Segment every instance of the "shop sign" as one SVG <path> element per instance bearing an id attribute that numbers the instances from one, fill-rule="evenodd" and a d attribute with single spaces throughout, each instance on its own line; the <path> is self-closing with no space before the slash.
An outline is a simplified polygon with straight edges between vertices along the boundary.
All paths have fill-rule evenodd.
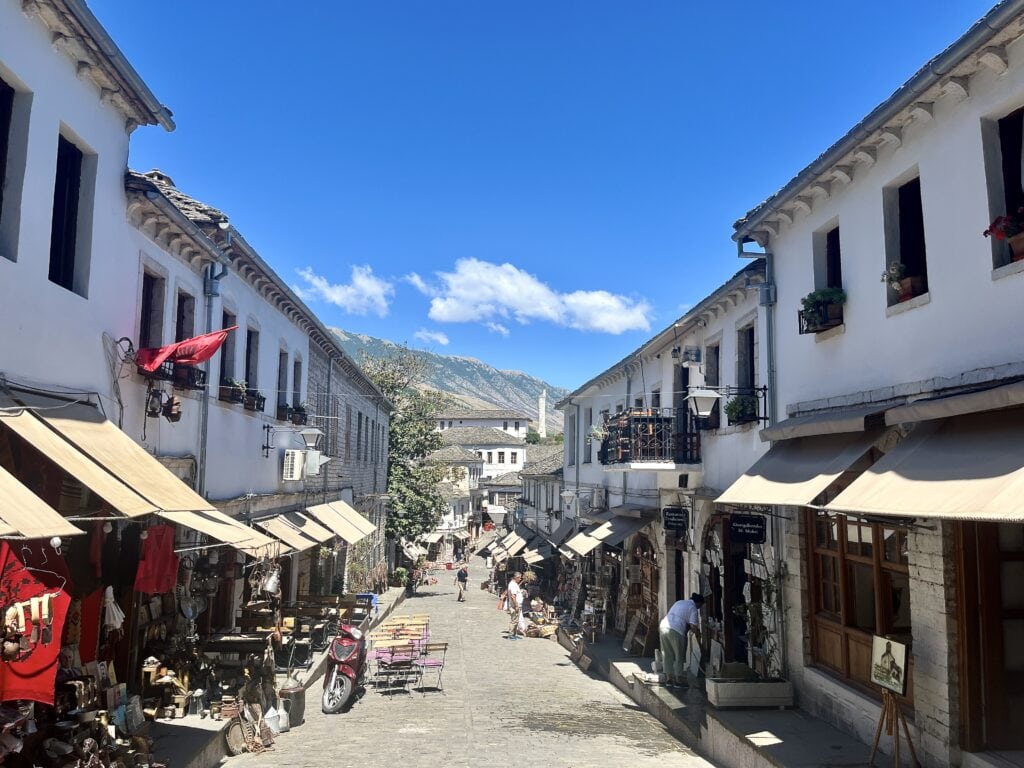
<path id="1" fill-rule="evenodd" d="M 686 531 L 689 527 L 689 511 L 686 507 L 678 506 L 668 506 L 663 508 L 662 512 L 663 516 L 663 526 L 666 530 L 679 531 Z"/>
<path id="2" fill-rule="evenodd" d="M 766 540 L 766 517 L 759 515 L 733 514 L 729 517 L 729 542 L 744 544 L 763 544 Z"/>

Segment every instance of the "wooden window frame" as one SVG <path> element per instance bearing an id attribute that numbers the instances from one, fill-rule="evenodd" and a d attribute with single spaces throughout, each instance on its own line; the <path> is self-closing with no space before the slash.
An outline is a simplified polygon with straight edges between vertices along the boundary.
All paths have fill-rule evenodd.
<path id="1" fill-rule="evenodd" d="M 84 152 L 72 142 L 61 135 L 58 140 L 51 227 L 49 277 L 50 281 L 70 291 L 75 291 L 79 256 L 78 242 L 79 214 Z"/>
<path id="2" fill-rule="evenodd" d="M 880 699 L 880 692 L 868 681 L 851 674 L 850 642 L 870 645 L 873 634 L 890 635 L 893 617 L 885 599 L 883 573 L 899 573 L 909 578 L 909 564 L 894 563 L 884 560 L 884 529 L 895 529 L 898 536 L 907 536 L 909 532 L 905 527 L 894 524 L 871 522 L 852 516 L 805 508 L 806 556 L 808 579 L 808 622 L 811 632 L 810 656 L 813 665 L 826 671 L 876 699 Z M 875 625 L 872 633 L 851 625 L 851 595 L 847 564 L 870 565 L 873 575 Z M 821 574 L 821 558 L 835 558 L 837 564 L 839 615 L 823 609 L 822 588 L 826 583 Z M 849 553 L 848 529 L 851 521 L 871 527 L 871 556 Z M 837 634 L 841 636 L 841 662 L 837 667 L 821 657 L 818 644 L 822 631 Z M 822 519 L 838 521 L 836 550 L 818 542 L 817 522 Z M 912 708 L 913 701 L 912 678 L 913 662 L 912 653 L 908 653 L 907 678 L 908 682 L 907 695 L 901 699 Z M 911 631 L 906 639 L 910 650 Z"/>

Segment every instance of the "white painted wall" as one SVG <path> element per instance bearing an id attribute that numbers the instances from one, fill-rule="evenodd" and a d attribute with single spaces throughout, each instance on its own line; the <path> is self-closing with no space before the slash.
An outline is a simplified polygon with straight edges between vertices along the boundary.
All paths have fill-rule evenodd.
<path id="1" fill-rule="evenodd" d="M 515 419 L 467 418 L 463 419 L 457 418 L 445 419 L 438 422 L 439 432 L 450 428 L 467 427 L 482 427 L 498 429 L 525 442 L 530 421 L 526 415 Z"/>
<path id="2" fill-rule="evenodd" d="M 482 479 L 491 478 L 510 472 L 517 472 L 523 468 L 527 446 L 524 442 L 520 445 L 475 444 L 461 446 L 482 457 Z M 504 463 L 498 463 L 499 452 L 504 453 Z M 492 460 L 487 462 L 489 452 Z"/>
<path id="3" fill-rule="evenodd" d="M 772 242 L 778 287 L 778 380 L 781 405 L 837 396 L 1017 361 L 1024 359 L 1024 346 L 1012 329 L 1020 325 L 1024 285 L 1024 267 L 1021 263 L 993 272 L 991 242 L 980 235 L 990 222 L 982 140 L 982 119 L 999 118 L 1024 105 L 1024 49 L 1019 43 L 1010 47 L 1010 70 L 998 77 L 986 68 L 970 79 L 970 97 L 962 102 L 949 95 L 935 103 L 933 121 L 913 123 L 904 129 L 902 146 L 880 149 L 874 166 L 857 165 L 851 185 L 833 184 L 830 199 L 817 198 L 812 212 L 787 225 Z M 921 177 L 930 302 L 887 318 L 885 286 L 879 280 L 886 263 L 881 189 L 916 167 Z M 834 221 L 840 225 L 843 281 L 848 297 L 844 310 L 845 332 L 826 341 L 796 334 L 798 301 L 813 289 L 812 234 Z"/>
<path id="4" fill-rule="evenodd" d="M 0 76 L 19 92 L 11 130 L 12 157 L 8 166 L 0 236 L 0 317 L 4 330 L 0 337 L 0 372 L 16 381 L 97 391 L 109 399 L 112 386 L 100 336 L 106 331 L 115 338 L 132 334 L 135 310 L 135 258 L 124 259 L 132 252 L 125 216 L 124 178 L 129 142 L 124 115 L 100 99 L 99 91 L 89 80 L 77 78 L 74 62 L 51 45 L 50 34 L 40 21 L 22 14 L 19 2 L 0 2 Z M 49 251 L 57 142 L 61 131 L 84 151 L 94 155 L 93 170 L 85 173 L 82 195 L 95 201 L 79 209 L 79 225 L 92 229 L 88 242 L 90 267 L 85 298 L 48 281 Z M 113 402 L 103 399 L 108 410 Z"/>

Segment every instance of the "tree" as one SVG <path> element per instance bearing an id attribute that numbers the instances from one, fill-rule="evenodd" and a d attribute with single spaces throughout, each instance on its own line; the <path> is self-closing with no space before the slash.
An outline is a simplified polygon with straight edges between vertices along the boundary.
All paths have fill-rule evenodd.
<path id="1" fill-rule="evenodd" d="M 563 443 L 563 433 L 554 433 L 542 438 L 536 430 L 530 428 L 527 435 L 526 444 L 559 445 Z"/>
<path id="2" fill-rule="evenodd" d="M 428 455 L 442 446 L 441 435 L 434 428 L 437 413 L 447 404 L 447 398 L 440 392 L 417 389 L 416 385 L 424 379 L 426 363 L 404 346 L 393 355 L 386 357 L 363 356 L 360 363 L 364 371 L 374 382 L 394 407 L 390 417 L 389 446 L 388 491 L 392 513 L 387 517 L 386 534 L 392 538 L 403 537 L 414 538 L 435 528 L 442 516 L 446 505 L 437 484 L 444 479 L 445 465 L 425 460 Z"/>

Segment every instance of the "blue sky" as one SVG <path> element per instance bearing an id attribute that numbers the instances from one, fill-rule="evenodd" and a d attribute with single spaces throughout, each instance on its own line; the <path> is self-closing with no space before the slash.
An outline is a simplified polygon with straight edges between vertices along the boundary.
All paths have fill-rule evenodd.
<path id="1" fill-rule="evenodd" d="M 497 3 L 466 0 L 345 0 L 292 6 L 239 0 L 177 0 L 173 3 L 92 0 L 91 7 L 157 96 L 173 110 L 178 127 L 172 134 L 150 126 L 133 135 L 130 164 L 140 171 L 159 166 L 187 193 L 224 210 L 241 232 L 330 325 L 518 369 L 571 389 L 625 355 L 742 267 L 730 238 L 732 221 L 772 193 L 989 9 L 990 2 L 915 0 L 845 4 L 814 1 L 699 3 L 682 0 Z"/>

